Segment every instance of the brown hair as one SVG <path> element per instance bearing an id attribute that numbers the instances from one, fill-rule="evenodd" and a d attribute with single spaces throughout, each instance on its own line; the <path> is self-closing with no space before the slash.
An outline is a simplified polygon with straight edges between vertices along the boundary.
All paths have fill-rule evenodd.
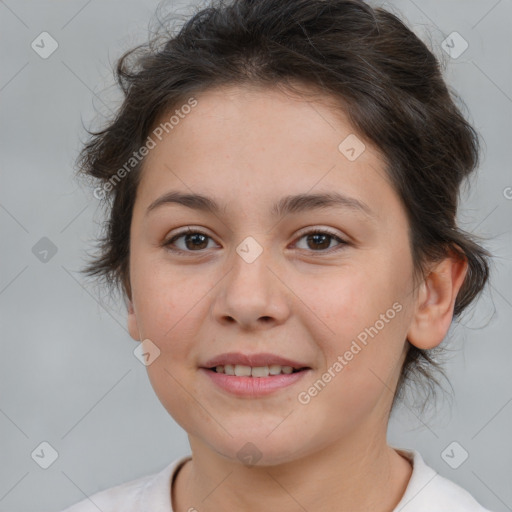
<path id="1" fill-rule="evenodd" d="M 454 104 L 457 95 L 447 88 L 436 58 L 423 42 L 392 13 L 357 0 L 217 0 L 192 15 L 175 34 L 158 35 L 148 42 L 125 53 L 117 63 L 116 78 L 125 98 L 115 117 L 105 128 L 91 134 L 78 159 L 79 174 L 99 179 L 109 217 L 99 242 L 99 252 L 83 271 L 88 275 L 104 279 L 109 289 L 119 289 L 125 298 L 131 298 L 129 278 L 129 241 L 131 218 L 143 159 L 114 183 L 112 179 L 147 139 L 153 126 L 163 115 L 202 91 L 224 85 L 282 86 L 294 91 L 294 84 L 301 84 L 322 96 L 335 98 L 341 111 L 345 112 L 360 136 L 373 143 L 381 152 L 387 164 L 388 177 L 401 198 L 408 217 L 410 243 L 417 284 L 421 281 L 429 263 L 438 261 L 451 253 L 468 260 L 469 270 L 455 303 L 454 316 L 458 317 L 482 290 L 489 277 L 488 252 L 469 234 L 456 226 L 459 187 L 479 164 L 479 136 Z M 415 375 L 425 377 L 431 389 L 437 382 L 430 369 L 442 371 L 432 355 L 437 352 L 421 350 L 410 345 L 395 394 L 395 400 L 401 393 L 404 382 Z"/>

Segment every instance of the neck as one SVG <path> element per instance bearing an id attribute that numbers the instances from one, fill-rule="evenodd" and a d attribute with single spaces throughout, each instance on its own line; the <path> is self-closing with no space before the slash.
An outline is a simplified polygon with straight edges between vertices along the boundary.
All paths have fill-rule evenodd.
<path id="1" fill-rule="evenodd" d="M 220 455 L 196 438 L 189 436 L 193 457 L 178 474 L 173 489 L 173 508 L 175 512 L 197 511 L 206 512 L 229 509 L 243 510 L 249 512 L 264 510 L 279 510 L 283 512 L 295 512 L 299 509 L 345 512 L 363 510 L 371 510 L 377 512 L 391 512 L 403 496 L 412 472 L 411 464 L 386 444 L 385 434 L 377 437 L 367 436 L 360 429 L 356 435 L 325 447 L 319 451 L 279 465 L 249 467 Z"/>

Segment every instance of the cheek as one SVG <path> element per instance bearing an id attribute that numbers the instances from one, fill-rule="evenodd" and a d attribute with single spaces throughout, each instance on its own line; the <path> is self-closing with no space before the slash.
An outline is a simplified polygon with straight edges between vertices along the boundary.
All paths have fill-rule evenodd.
<path id="1" fill-rule="evenodd" d="M 349 328 L 329 340 L 323 339 L 324 343 L 330 342 L 331 345 L 326 353 L 325 367 L 320 369 L 311 381 L 304 385 L 299 401 L 305 412 L 304 422 L 314 424 L 321 420 L 323 435 L 327 437 L 336 437 L 343 431 L 347 433 L 361 425 L 378 407 L 379 403 L 390 403 L 400 368 L 401 356 L 404 344 L 402 338 L 403 326 L 398 314 L 379 331 L 380 323 L 367 329 Z M 366 335 L 356 338 L 359 333 Z"/>
<path id="2" fill-rule="evenodd" d="M 325 377 L 333 400 L 350 408 L 365 407 L 363 397 L 370 401 L 374 400 L 396 376 L 400 369 L 399 364 L 405 342 L 407 319 L 402 289 L 406 286 L 396 274 L 374 267 L 368 267 L 362 270 L 352 269 L 337 280 L 330 280 L 328 293 L 317 289 L 312 297 L 318 312 L 323 311 L 321 317 L 330 330 L 316 328 L 318 335 L 316 341 L 321 347 L 325 357 L 324 366 L 320 371 L 329 373 Z"/>
<path id="3" fill-rule="evenodd" d="M 195 349 L 195 345 L 204 337 L 200 331 L 209 320 L 212 294 L 218 285 L 219 275 L 212 270 L 204 269 L 200 272 L 192 265 L 179 267 L 171 265 L 167 262 L 155 259 L 145 266 L 146 270 L 137 274 L 135 278 L 134 294 L 137 305 L 137 317 L 144 327 L 144 336 L 154 341 L 159 347 L 169 364 L 174 366 L 178 360 L 183 361 Z"/>
<path id="4" fill-rule="evenodd" d="M 212 421 L 212 416 L 197 398 L 198 394 L 193 382 L 188 379 L 189 375 L 183 368 L 177 359 L 175 365 L 167 355 L 163 354 L 147 367 L 148 377 L 152 387 L 161 404 L 169 414 L 184 430 L 190 434 L 198 435 L 201 429 L 207 427 Z"/>
<path id="5" fill-rule="evenodd" d="M 318 319 L 323 321 L 327 331 L 331 334 L 328 345 L 338 350 L 343 349 L 347 342 L 375 323 L 381 313 L 385 313 L 391 307 L 396 298 L 391 283 L 383 278 L 385 274 L 375 267 L 352 266 L 341 269 L 337 274 L 326 276 L 321 283 L 317 282 L 315 286 L 311 288 L 311 281 L 305 280 L 301 285 L 303 290 L 307 290 L 308 303 Z"/>
<path id="6" fill-rule="evenodd" d="M 195 383 L 193 376 L 197 370 L 198 350 L 196 343 L 199 338 L 198 332 L 202 323 L 201 319 L 208 313 L 205 309 L 205 283 L 196 278 L 171 276 L 168 272 L 154 268 L 145 281 L 139 284 L 138 291 L 142 299 L 138 314 L 142 321 L 145 331 L 144 336 L 152 340 L 159 347 L 160 355 L 146 368 L 151 385 L 160 402 L 177 423 L 190 433 L 194 433 L 198 425 L 208 424 L 211 418 L 197 405 Z"/>
<path id="7" fill-rule="evenodd" d="M 145 336 L 151 338 L 158 339 L 162 344 L 161 350 L 167 351 L 169 345 L 173 345 L 175 339 L 179 337 L 183 339 L 185 333 L 193 324 L 201 308 L 201 303 L 214 285 L 204 274 L 200 275 L 192 270 L 193 266 L 179 269 L 156 259 L 148 262 L 143 266 L 139 266 L 138 271 L 134 273 L 134 283 L 133 287 L 137 308 L 137 315 L 145 327 Z"/>

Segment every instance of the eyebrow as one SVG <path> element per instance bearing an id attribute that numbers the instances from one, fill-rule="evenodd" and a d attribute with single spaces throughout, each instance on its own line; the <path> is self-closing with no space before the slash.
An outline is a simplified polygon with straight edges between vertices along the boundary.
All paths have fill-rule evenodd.
<path id="1" fill-rule="evenodd" d="M 271 212 L 272 216 L 282 217 L 286 215 L 331 207 L 341 207 L 361 213 L 370 218 L 376 218 L 376 215 L 367 204 L 355 198 L 351 197 L 335 192 L 327 192 L 329 193 L 305 194 L 291 195 L 283 197 L 272 207 Z M 146 211 L 146 215 L 165 204 L 180 204 L 189 208 L 217 215 L 226 211 L 226 204 L 222 207 L 212 198 L 199 194 L 185 193 L 178 191 L 170 191 L 158 198 L 150 204 Z"/>

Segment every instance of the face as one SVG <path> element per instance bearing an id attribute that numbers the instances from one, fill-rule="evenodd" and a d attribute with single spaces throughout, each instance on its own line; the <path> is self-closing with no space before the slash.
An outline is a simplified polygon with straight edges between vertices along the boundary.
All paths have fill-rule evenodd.
<path id="1" fill-rule="evenodd" d="M 161 351 L 147 369 L 150 381 L 161 403 L 198 446 L 237 461 L 241 449 L 248 441 L 257 447 L 263 464 L 283 463 L 345 441 L 368 443 L 368 435 L 385 435 L 387 415 L 403 357 L 415 299 L 406 214 L 385 173 L 383 156 L 367 141 L 357 138 L 348 120 L 328 106 L 277 90 L 233 87 L 208 91 L 196 96 L 197 103 L 148 154 L 136 198 L 130 234 L 130 277 L 132 300 L 128 322 L 132 338 L 149 341 Z M 205 368 L 211 359 L 226 353 L 240 353 L 259 368 L 280 356 L 307 370 L 267 377 L 221 375 Z M 156 201 L 171 192 L 206 196 L 217 204 L 218 210 L 199 209 L 196 202 Z M 308 201 L 282 202 L 285 197 L 311 195 L 340 194 L 346 199 L 340 202 Z M 250 358 L 265 353 L 262 360 Z"/>

